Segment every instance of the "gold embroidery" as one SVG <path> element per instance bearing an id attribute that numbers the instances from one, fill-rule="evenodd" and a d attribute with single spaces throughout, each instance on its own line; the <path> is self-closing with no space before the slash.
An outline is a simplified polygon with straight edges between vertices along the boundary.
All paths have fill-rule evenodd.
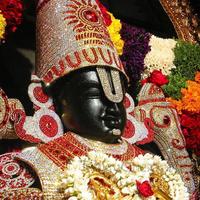
<path id="1" fill-rule="evenodd" d="M 200 42 L 200 33 L 198 29 L 199 29 L 200 24 L 198 24 L 198 20 L 194 13 L 193 13 L 192 9 L 188 0 L 160 0 L 160 2 L 163 7 L 170 18 L 173 24 L 179 38 L 185 41 L 191 42 L 193 43 Z"/>
<path id="2" fill-rule="evenodd" d="M 166 102 L 163 98 L 164 95 L 161 89 L 156 86 L 149 83 L 144 85 L 139 94 L 139 106 L 135 107 L 135 115 L 136 119 L 140 120 L 140 114 L 145 115 L 145 118 L 150 118 L 153 123 L 154 135 L 154 141 L 157 145 L 161 152 L 164 158 L 168 163 L 171 166 L 176 169 L 178 173 L 182 176 L 186 186 L 191 195 L 195 190 L 195 182 L 192 174 L 193 166 L 185 147 L 185 142 L 183 134 L 182 134 L 177 114 L 175 110 L 171 107 L 169 102 Z"/>
<path id="3" fill-rule="evenodd" d="M 62 173 L 62 170 L 57 166 L 41 152 L 36 148 L 34 146 L 23 151 L 17 158 L 25 162 L 31 166 L 36 172 L 38 175 L 40 179 L 42 188 L 43 194 L 45 200 L 60 200 L 63 198 L 63 194 L 62 194 L 57 190 L 57 186 L 56 184 L 58 181 L 58 175 Z"/>
<path id="4" fill-rule="evenodd" d="M 34 188 L 26 188 L 28 189 L 12 190 L 6 191 L 2 193 L 0 193 L 0 199 L 3 200 L 26 200 L 24 199 L 33 200 L 43 200 L 43 192 L 42 194 L 41 190 Z"/>

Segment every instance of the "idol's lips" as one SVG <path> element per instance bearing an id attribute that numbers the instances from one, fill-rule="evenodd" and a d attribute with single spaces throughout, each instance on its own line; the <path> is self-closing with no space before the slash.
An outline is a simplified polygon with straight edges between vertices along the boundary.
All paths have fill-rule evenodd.
<path id="1" fill-rule="evenodd" d="M 113 129 L 112 132 L 113 135 L 120 136 L 121 134 L 121 130 L 119 129 Z"/>

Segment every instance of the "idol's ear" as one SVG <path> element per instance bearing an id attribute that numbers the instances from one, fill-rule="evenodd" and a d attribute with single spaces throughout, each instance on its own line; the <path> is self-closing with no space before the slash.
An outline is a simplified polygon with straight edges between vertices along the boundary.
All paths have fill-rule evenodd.
<path id="1" fill-rule="evenodd" d="M 46 94 L 43 90 L 42 84 L 40 79 L 36 76 L 32 76 L 32 81 L 28 88 L 28 92 L 30 99 L 33 103 L 34 109 L 35 111 L 33 116 L 26 116 L 26 113 L 22 110 L 16 110 L 15 113 L 16 118 L 15 119 L 15 127 L 16 133 L 21 139 L 36 143 L 40 142 L 44 142 L 46 143 L 63 135 L 64 132 L 63 127 L 61 120 L 55 111 L 52 98 L 46 95 Z"/>
<path id="2" fill-rule="evenodd" d="M 153 139 L 153 134 L 152 130 L 149 125 L 148 127 L 147 121 L 148 119 L 143 120 L 145 121 L 140 121 L 136 119 L 134 115 L 134 111 L 135 107 L 133 98 L 127 93 L 126 93 L 124 101 L 124 105 L 126 109 L 127 116 L 127 120 L 124 132 L 122 136 L 122 137 L 130 143 L 133 144 L 137 143 L 138 144 L 142 144 L 151 142 Z"/>

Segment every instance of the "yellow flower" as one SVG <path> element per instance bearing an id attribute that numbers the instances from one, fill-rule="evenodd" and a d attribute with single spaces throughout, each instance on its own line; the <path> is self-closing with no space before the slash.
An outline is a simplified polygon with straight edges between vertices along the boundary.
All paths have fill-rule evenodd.
<path id="1" fill-rule="evenodd" d="M 112 22 L 110 26 L 108 27 L 108 31 L 110 35 L 112 41 L 119 55 L 122 55 L 123 53 L 124 42 L 121 38 L 120 31 L 122 27 L 122 25 L 120 21 L 121 20 L 115 19 L 115 17 L 110 13 L 109 13 L 111 17 Z"/>
<path id="2" fill-rule="evenodd" d="M 0 40 L 4 38 L 5 30 L 7 23 L 6 25 L 6 20 L 0 10 Z"/>

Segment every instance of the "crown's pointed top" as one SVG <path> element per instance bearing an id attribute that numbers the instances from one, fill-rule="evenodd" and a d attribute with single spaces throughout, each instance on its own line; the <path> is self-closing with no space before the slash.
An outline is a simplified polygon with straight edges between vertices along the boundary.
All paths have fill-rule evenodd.
<path id="1" fill-rule="evenodd" d="M 85 67 L 104 66 L 115 68 L 123 72 L 123 67 L 111 40 L 101 12 L 95 0 L 40 0 L 38 4 L 37 21 L 37 41 L 36 64 L 36 73 L 44 82 L 49 83 L 66 74 L 73 70 Z"/>

